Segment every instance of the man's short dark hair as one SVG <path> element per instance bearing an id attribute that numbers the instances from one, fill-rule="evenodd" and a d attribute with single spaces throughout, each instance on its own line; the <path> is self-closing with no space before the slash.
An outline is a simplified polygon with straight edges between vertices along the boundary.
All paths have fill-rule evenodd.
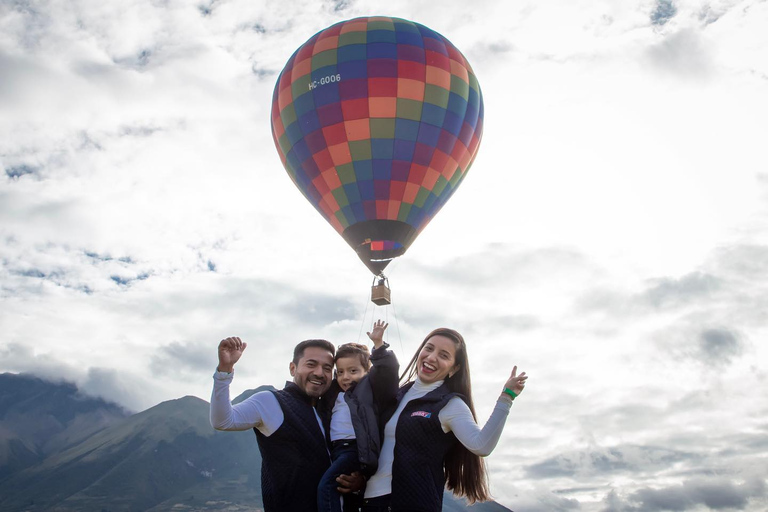
<path id="1" fill-rule="evenodd" d="M 343 357 L 359 357 L 362 366 L 366 371 L 370 369 L 370 353 L 368 347 L 364 345 L 356 343 L 347 343 L 340 346 L 334 358 L 334 362 Z"/>
<path id="2" fill-rule="evenodd" d="M 296 345 L 293 356 L 293 363 L 298 365 L 299 361 L 303 356 L 305 349 L 309 347 L 317 347 L 329 351 L 333 357 L 335 354 L 335 347 L 331 342 L 321 339 L 312 339 L 303 341 Z"/>

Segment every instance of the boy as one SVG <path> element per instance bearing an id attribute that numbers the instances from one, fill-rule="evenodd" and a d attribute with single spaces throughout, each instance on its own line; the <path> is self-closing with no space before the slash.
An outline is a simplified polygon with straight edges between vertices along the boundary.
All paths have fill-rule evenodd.
<path id="1" fill-rule="evenodd" d="M 318 512 L 341 512 L 341 497 L 337 490 L 336 478 L 340 475 L 360 471 L 367 477 L 376 472 L 380 447 L 380 427 L 377 413 L 395 400 L 398 389 L 398 361 L 383 340 L 383 334 L 389 324 L 379 320 L 374 325 L 372 332 L 367 333 L 374 345 L 374 351 L 369 355 L 367 347 L 356 343 L 350 343 L 340 346 L 334 358 L 337 376 L 324 400 L 328 407 L 333 407 L 329 425 L 326 431 L 330 433 L 332 464 L 320 481 L 317 494 Z M 344 510 L 354 510 L 352 503 L 356 497 L 346 494 Z"/>

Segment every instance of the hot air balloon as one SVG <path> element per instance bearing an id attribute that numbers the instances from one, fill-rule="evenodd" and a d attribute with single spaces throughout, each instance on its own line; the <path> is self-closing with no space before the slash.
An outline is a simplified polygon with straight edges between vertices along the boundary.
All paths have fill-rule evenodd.
<path id="1" fill-rule="evenodd" d="M 348 243 L 374 275 L 383 278 L 383 270 L 393 258 L 400 257 L 461 184 L 477 153 L 483 128 L 483 102 L 478 82 L 467 60 L 445 37 L 418 23 L 391 17 L 363 17 L 340 22 L 314 35 L 292 55 L 279 76 L 274 90 L 271 117 L 273 138 L 286 171 L 305 197 Z"/>

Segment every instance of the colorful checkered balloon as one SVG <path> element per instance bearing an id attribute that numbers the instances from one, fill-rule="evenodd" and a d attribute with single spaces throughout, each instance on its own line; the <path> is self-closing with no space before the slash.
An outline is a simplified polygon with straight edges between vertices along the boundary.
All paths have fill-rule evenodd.
<path id="1" fill-rule="evenodd" d="M 443 36 L 417 23 L 390 17 L 364 17 L 341 22 L 314 35 L 292 55 L 279 77 L 273 94 L 272 132 L 279 155 L 293 182 L 313 205 L 345 239 L 375 275 L 379 275 L 393 258 L 402 255 L 462 182 L 478 151 L 483 125 L 483 101 L 477 80 L 466 58 Z"/>

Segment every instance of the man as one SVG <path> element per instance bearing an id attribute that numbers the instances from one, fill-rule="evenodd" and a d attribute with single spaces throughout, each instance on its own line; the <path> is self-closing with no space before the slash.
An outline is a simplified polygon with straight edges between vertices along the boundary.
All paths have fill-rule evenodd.
<path id="1" fill-rule="evenodd" d="M 296 346 L 289 368 L 293 381 L 288 381 L 283 390 L 259 392 L 233 407 L 230 401 L 229 386 L 233 379 L 234 366 L 248 345 L 236 336 L 221 340 L 218 349 L 219 364 L 215 373 L 210 412 L 211 425 L 218 430 L 241 430 L 254 429 L 262 457 L 262 493 L 265 512 L 313 512 L 317 508 L 316 492 L 319 481 L 331 463 L 322 421 L 317 411 L 318 402 L 331 385 L 335 348 L 329 341 L 316 339 L 303 341 Z M 362 487 L 363 478 L 341 477 L 340 481 L 356 490 Z"/>

